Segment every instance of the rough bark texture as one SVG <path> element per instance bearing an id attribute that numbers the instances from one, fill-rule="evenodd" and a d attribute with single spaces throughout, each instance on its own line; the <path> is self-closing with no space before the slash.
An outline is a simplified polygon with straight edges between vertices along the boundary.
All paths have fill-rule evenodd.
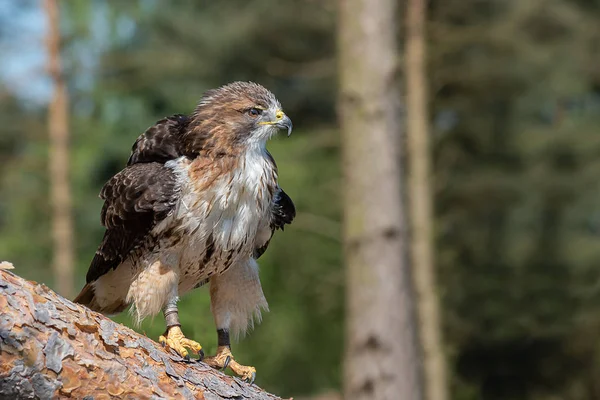
<path id="1" fill-rule="evenodd" d="M 444 352 L 442 342 L 442 333 L 436 285 L 433 242 L 433 222 L 431 182 L 431 153 L 429 139 L 427 81 L 425 57 L 426 53 L 425 31 L 426 15 L 426 0 L 407 0 L 406 39 L 405 53 L 406 67 L 407 130 L 409 169 L 409 212 L 411 223 L 411 235 L 412 272 L 414 279 L 418 308 L 420 340 L 422 348 L 426 398 L 430 400 L 446 400 L 448 395 Z"/>
<path id="2" fill-rule="evenodd" d="M 412 400 L 421 398 L 418 351 L 415 335 L 412 294 L 405 254 L 406 232 L 403 211 L 400 151 L 402 128 L 402 114 L 400 99 L 396 0 L 339 0 L 339 25 L 340 122 L 342 130 L 344 185 L 344 233 L 346 268 L 347 314 L 345 373 L 345 395 L 347 399 L 395 399 Z"/>
<path id="3" fill-rule="evenodd" d="M 43 285 L 27 281 L 4 270 L 0 270 L 0 377 L 0 399 L 53 399 L 57 398 L 92 399 L 246 399 L 279 399 L 254 385 L 249 385 L 236 378 L 228 376 L 199 362 L 186 362 L 180 357 L 167 352 L 155 342 L 93 311 L 64 299 Z"/>
<path id="4" fill-rule="evenodd" d="M 48 32 L 46 40 L 48 60 L 48 70 L 54 85 L 53 94 L 48 111 L 49 145 L 49 177 L 52 208 L 53 268 L 55 281 L 58 292 L 62 295 L 71 298 L 73 289 L 74 256 L 72 219 L 71 214 L 71 195 L 69 179 L 69 153 L 68 106 L 67 89 L 61 66 L 61 44 L 59 26 L 59 13 L 58 0 L 44 0 L 44 9 L 47 17 L 48 27 Z"/>

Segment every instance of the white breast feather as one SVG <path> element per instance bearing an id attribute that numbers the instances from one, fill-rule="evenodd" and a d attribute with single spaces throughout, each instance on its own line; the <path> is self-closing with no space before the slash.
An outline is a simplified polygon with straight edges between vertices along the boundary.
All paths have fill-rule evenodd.
<path id="1" fill-rule="evenodd" d="M 205 192 L 199 193 L 194 190 L 188 172 L 190 164 L 184 157 L 166 163 L 167 167 L 172 168 L 178 177 L 181 193 L 180 201 L 173 214 L 154 229 L 154 234 L 173 227 L 191 233 L 182 243 L 180 263 L 198 266 L 205 251 L 207 238 L 211 233 L 216 248 L 222 251 L 237 249 L 244 246 L 243 254 L 250 255 L 256 244 L 254 239 L 269 226 L 270 210 L 272 198 L 266 184 L 271 179 L 273 168 L 267 157 L 265 146 L 256 146 L 246 152 L 235 170 L 216 179 Z"/>

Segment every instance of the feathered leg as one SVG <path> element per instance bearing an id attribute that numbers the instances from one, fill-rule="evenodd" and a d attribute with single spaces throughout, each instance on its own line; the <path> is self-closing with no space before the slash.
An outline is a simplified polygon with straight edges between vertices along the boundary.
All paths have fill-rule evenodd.
<path id="1" fill-rule="evenodd" d="M 177 303 L 178 299 L 178 285 L 179 277 L 176 269 L 161 260 L 157 260 L 139 274 L 132 283 L 126 300 L 135 304 L 134 314 L 138 323 L 147 316 L 153 315 L 163 310 L 167 327 L 166 331 L 159 339 L 159 343 L 177 352 L 181 357 L 189 359 L 188 348 L 202 357 L 202 346 L 198 343 L 185 337 L 182 331 L 178 315 Z"/>
<path id="2" fill-rule="evenodd" d="M 205 362 L 215 368 L 222 369 L 229 367 L 232 371 L 245 380 L 253 382 L 256 375 L 255 367 L 241 365 L 232 357 L 230 341 L 230 331 L 236 336 L 253 327 L 255 317 L 259 322 L 261 318 L 261 310 L 268 310 L 268 306 L 263 293 L 258 274 L 258 265 L 252 257 L 248 260 L 232 266 L 221 275 L 212 277 L 210 281 L 211 309 L 216 323 L 218 338 L 217 355 L 205 358 Z"/>

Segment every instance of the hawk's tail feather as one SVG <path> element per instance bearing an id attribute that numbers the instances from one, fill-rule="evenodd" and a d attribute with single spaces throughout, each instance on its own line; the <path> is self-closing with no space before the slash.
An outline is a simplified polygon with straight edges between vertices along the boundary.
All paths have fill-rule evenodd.
<path id="1" fill-rule="evenodd" d="M 91 283 L 87 283 L 73 301 L 74 302 L 85 306 L 91 309 L 91 310 L 99 312 L 106 315 L 110 315 L 119 313 L 123 311 L 127 306 L 127 304 L 120 300 L 117 300 L 107 305 L 100 305 L 96 299 L 94 285 Z"/>
<path id="2" fill-rule="evenodd" d="M 84 305 L 94 310 L 93 304 L 97 304 L 95 301 L 95 295 L 93 285 L 87 283 L 73 301 L 73 302 Z"/>

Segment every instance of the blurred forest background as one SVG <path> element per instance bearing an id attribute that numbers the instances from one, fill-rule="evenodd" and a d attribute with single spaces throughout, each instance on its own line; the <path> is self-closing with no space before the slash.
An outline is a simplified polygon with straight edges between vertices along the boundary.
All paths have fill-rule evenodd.
<path id="1" fill-rule="evenodd" d="M 431 138 L 433 150 L 436 266 L 450 387 L 453 399 L 600 399 L 600 86 L 600 0 L 432 0 L 428 2 L 427 43 Z M 125 165 L 132 143 L 141 132 L 165 115 L 190 112 L 205 90 L 235 80 L 254 80 L 273 90 L 296 126 L 292 138 L 277 137 L 268 145 L 279 165 L 281 185 L 297 204 L 297 220 L 282 234 L 277 234 L 261 262 L 261 278 L 271 310 L 253 333 L 233 347 L 238 360 L 257 366 L 259 385 L 276 394 L 299 397 L 341 390 L 344 328 L 344 278 L 341 225 L 341 142 L 336 116 L 337 64 L 336 51 L 336 3 L 330 0 L 169 1 L 165 0 L 97 1 L 61 1 L 62 66 L 69 94 L 70 170 L 75 259 L 74 287 L 61 291 L 72 296 L 84 283 L 85 272 L 103 233 L 98 194 L 104 182 Z M 51 205 L 48 166 L 49 141 L 47 111 L 54 89 L 47 73 L 46 20 L 41 2 L 32 0 L 0 1 L 0 259 L 12 260 L 19 275 L 58 288 L 52 269 Z M 212 353 L 217 346 L 207 290 L 198 290 L 182 298 L 179 311 L 186 334 Z M 165 326 L 158 320 L 145 322 L 140 330 L 155 340 Z M 403 17 L 399 14 L 397 30 L 402 38 Z M 127 314 L 115 319 L 130 325 Z"/>

